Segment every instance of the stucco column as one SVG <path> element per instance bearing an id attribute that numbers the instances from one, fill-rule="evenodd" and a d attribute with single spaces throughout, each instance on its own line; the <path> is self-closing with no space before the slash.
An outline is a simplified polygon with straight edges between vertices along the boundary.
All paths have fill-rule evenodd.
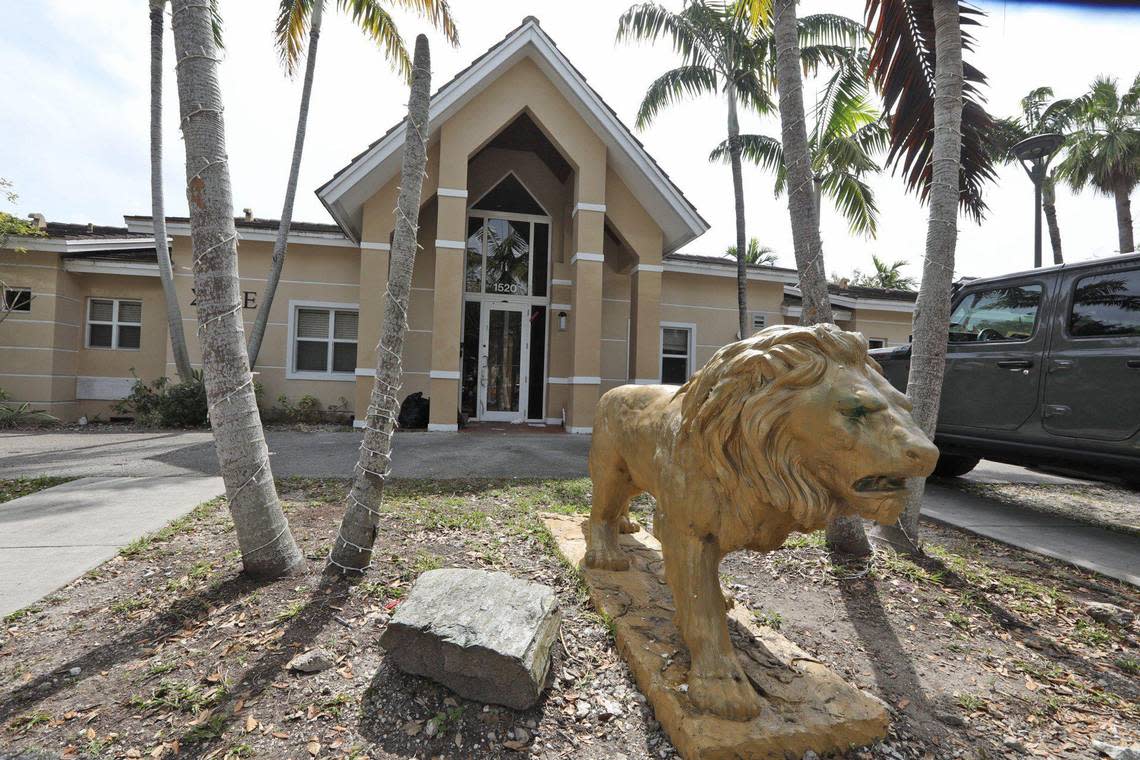
<path id="1" fill-rule="evenodd" d="M 376 350 L 382 328 L 384 304 L 389 272 L 390 247 L 387 234 L 378 234 L 384 241 L 364 240 L 360 243 L 359 307 L 354 414 L 354 426 L 363 428 L 374 382 L 376 362 Z"/>
<path id="2" fill-rule="evenodd" d="M 457 431 L 460 376 L 460 347 L 462 327 L 466 215 L 466 191 L 461 188 L 445 188 L 441 185 L 438 201 L 438 214 L 435 244 L 435 256 L 431 363 L 430 368 L 430 404 L 429 431 Z"/>
<path id="3" fill-rule="evenodd" d="M 591 432 L 601 379 L 601 338 L 603 246 L 605 206 L 601 204 L 578 203 L 573 218 L 573 236 L 575 251 L 570 260 L 573 268 L 572 318 L 573 371 L 571 379 L 571 400 L 568 427 L 570 432 L 581 433 Z"/>
<path id="4" fill-rule="evenodd" d="M 659 335 L 661 284 L 663 268 L 660 264 L 639 264 L 634 267 L 631 276 L 629 367 L 628 374 L 631 383 L 642 384 L 660 383 Z"/>

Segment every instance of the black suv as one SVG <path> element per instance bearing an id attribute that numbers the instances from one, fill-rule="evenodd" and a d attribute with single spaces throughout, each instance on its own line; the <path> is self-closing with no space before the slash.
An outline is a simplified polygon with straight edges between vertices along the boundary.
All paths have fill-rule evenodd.
<path id="1" fill-rule="evenodd" d="M 1026 466 L 1051 465 L 1105 474 L 1140 484 L 1140 255 L 1131 254 L 966 282 L 954 295 L 947 360 L 935 441 L 942 453 L 936 474 L 952 477 L 967 473 L 983 458 Z M 909 368 L 910 346 L 871 351 L 897 389 L 905 390 Z"/>

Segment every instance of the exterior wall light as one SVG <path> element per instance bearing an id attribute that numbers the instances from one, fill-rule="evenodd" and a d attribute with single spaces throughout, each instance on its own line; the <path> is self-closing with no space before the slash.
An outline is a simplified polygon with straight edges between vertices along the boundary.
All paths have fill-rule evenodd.
<path id="1" fill-rule="evenodd" d="M 559 313 L 558 318 L 558 327 L 559 331 L 566 331 L 567 327 L 567 316 L 564 311 Z"/>

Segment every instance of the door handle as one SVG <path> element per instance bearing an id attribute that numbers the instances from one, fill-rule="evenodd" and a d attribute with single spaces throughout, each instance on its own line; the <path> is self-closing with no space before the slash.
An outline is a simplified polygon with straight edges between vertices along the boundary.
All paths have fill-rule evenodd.
<path id="1" fill-rule="evenodd" d="M 1074 360 L 1054 359 L 1050 371 L 1053 372 L 1073 369 L 1074 365 Z"/>
<path id="2" fill-rule="evenodd" d="M 1140 369 L 1140 359 L 1131 359 L 1126 361 L 1126 366 L 1131 369 Z"/>
<path id="3" fill-rule="evenodd" d="M 997 367 L 1004 369 L 1028 369 L 1033 366 L 1033 362 L 1030 360 L 1003 360 L 997 362 Z"/>

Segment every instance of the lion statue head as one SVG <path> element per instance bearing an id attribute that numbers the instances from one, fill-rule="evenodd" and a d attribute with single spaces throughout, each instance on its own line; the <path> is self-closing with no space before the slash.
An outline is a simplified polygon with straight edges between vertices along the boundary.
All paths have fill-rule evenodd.
<path id="1" fill-rule="evenodd" d="M 773 507 L 787 513 L 801 531 L 823 527 L 836 516 L 854 514 L 886 524 L 894 521 L 905 506 L 905 479 L 930 475 L 939 453 L 912 419 L 910 402 L 883 377 L 880 366 L 868 355 L 865 337 L 827 323 L 808 327 L 776 325 L 720 349 L 676 394 L 681 397 L 681 420 L 678 440 L 727 502 L 756 515 Z"/>

